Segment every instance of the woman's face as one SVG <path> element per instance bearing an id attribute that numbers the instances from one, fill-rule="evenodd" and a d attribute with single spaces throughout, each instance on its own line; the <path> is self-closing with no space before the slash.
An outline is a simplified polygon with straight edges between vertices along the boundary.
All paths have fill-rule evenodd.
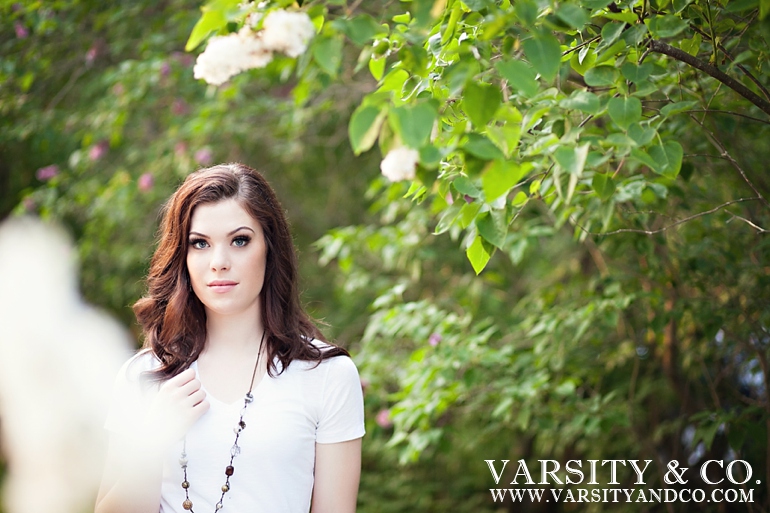
<path id="1" fill-rule="evenodd" d="M 260 294 L 264 281 L 267 250 L 261 225 L 244 210 L 235 199 L 227 199 L 218 202 L 199 205 L 194 209 L 188 236 L 187 267 L 193 291 L 205 307 L 207 315 L 235 315 L 250 310 L 259 313 Z"/>

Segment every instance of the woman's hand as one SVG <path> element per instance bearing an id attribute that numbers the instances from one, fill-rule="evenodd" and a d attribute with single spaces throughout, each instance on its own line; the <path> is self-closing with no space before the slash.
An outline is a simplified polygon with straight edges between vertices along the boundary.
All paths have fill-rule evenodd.
<path id="1" fill-rule="evenodd" d="M 210 407 L 200 381 L 195 376 L 195 370 L 188 369 L 163 383 L 150 405 L 144 422 L 142 436 L 143 440 L 151 440 L 161 447 L 166 447 L 181 439 L 189 429 Z"/>

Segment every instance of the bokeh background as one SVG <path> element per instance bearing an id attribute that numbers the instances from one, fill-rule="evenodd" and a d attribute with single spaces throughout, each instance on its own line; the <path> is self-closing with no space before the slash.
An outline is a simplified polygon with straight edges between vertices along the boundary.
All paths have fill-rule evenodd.
<path id="1" fill-rule="evenodd" d="M 363 513 L 521 511 L 696 511 L 687 504 L 493 504 L 489 494 L 494 482 L 484 459 L 526 460 L 538 473 L 538 459 L 653 459 L 649 488 L 662 488 L 666 461 L 676 459 L 695 468 L 706 459 L 744 459 L 753 466 L 754 504 L 701 505 L 703 511 L 768 511 L 770 408 L 767 371 L 770 336 L 770 207 L 760 199 L 726 204 L 740 198 L 770 197 L 768 115 L 714 80 L 671 61 L 660 62 L 659 97 L 692 100 L 697 118 L 672 115 L 658 126 L 664 141 L 678 141 L 685 150 L 679 176 L 658 178 L 637 162 L 628 173 L 618 152 L 611 159 L 618 188 L 599 200 L 597 183 L 577 185 L 578 206 L 554 205 L 530 188 L 530 204 L 517 212 L 484 271 L 477 275 L 464 252 L 462 230 L 439 225 L 444 204 L 417 199 L 408 182 L 391 183 L 381 175 L 379 149 L 353 154 L 347 123 L 365 96 L 379 87 L 360 52 L 374 43 L 340 38 L 337 67 L 330 71 L 319 49 L 314 75 L 296 70 L 293 59 L 277 59 L 264 69 L 238 75 L 219 89 L 192 78 L 196 52 L 185 52 L 184 46 L 201 13 L 198 1 L 174 0 L 0 2 L 0 219 L 26 214 L 61 223 L 74 239 L 80 264 L 79 285 L 85 300 L 106 310 L 141 342 L 130 306 L 141 294 L 163 201 L 189 172 L 212 163 L 239 161 L 260 169 L 274 186 L 290 218 L 300 256 L 305 305 L 333 341 L 348 348 L 358 364 L 365 389 L 367 421 L 359 509 Z M 726 50 L 755 73 L 758 84 L 741 78 L 761 96 L 767 83 L 768 18 L 758 21 L 759 4 L 745 1 L 731 12 L 727 2 L 714 2 L 714 12 L 733 25 L 711 27 L 737 42 Z M 331 18 L 367 14 L 380 23 L 406 10 L 402 2 L 321 2 Z M 486 2 L 463 2 L 462 16 L 469 26 L 495 21 Z M 554 123 L 527 125 L 522 140 L 538 131 L 561 137 L 569 130 L 564 117 Z M 460 183 L 439 195 L 471 205 L 476 198 Z M 571 67 L 565 63 L 555 85 L 562 97 L 580 85 L 567 84 Z M 690 2 L 655 3 L 684 20 Z M 597 110 L 596 147 L 613 122 Z M 723 59 L 701 35 L 701 57 Z M 394 51 L 387 65 L 419 58 Z M 693 46 L 695 30 L 673 34 Z M 514 54 L 519 46 L 509 40 L 500 52 Z M 689 21 L 702 32 L 710 33 L 694 14 Z M 645 103 L 645 118 L 655 117 L 654 103 Z M 632 13 L 636 2 L 611 4 Z M 596 87 L 604 103 L 615 92 Z M 540 2 L 535 8 L 555 10 L 558 3 Z M 634 475 L 626 468 L 622 482 L 632 484 Z M 589 165 L 610 165 L 596 157 Z M 633 143 L 611 140 L 608 147 Z M 739 160 L 744 177 L 730 160 Z M 514 27 L 508 39 L 522 36 Z"/>

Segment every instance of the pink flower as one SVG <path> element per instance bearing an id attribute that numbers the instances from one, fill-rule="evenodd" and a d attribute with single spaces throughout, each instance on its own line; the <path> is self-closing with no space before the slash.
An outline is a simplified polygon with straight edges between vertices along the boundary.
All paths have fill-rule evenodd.
<path id="1" fill-rule="evenodd" d="M 36 174 L 36 178 L 41 181 L 47 181 L 59 174 L 59 169 L 57 165 L 50 165 L 44 167 L 37 170 Z"/>
<path id="2" fill-rule="evenodd" d="M 139 178 L 137 182 L 139 190 L 146 192 L 152 189 L 154 182 L 154 176 L 150 173 L 143 173 Z"/>
<path id="3" fill-rule="evenodd" d="M 164 62 L 161 66 L 160 72 L 162 77 L 166 77 L 170 74 L 171 70 L 171 68 L 168 62 Z"/>
<path id="4" fill-rule="evenodd" d="M 104 140 L 92 146 L 89 150 L 89 159 L 92 161 L 96 161 L 104 157 L 109 149 L 109 141 Z"/>
<path id="5" fill-rule="evenodd" d="M 177 158 L 182 158 L 186 155 L 187 151 L 187 144 L 181 141 L 176 143 L 174 148 L 174 152 Z"/>
<path id="6" fill-rule="evenodd" d="M 438 345 L 441 341 L 443 337 L 439 334 L 434 332 L 430 336 L 428 341 L 429 345 L 433 346 L 434 347 Z"/>
<path id="7" fill-rule="evenodd" d="M 20 22 L 18 21 L 17 20 L 14 24 L 15 33 L 17 38 L 22 39 L 26 38 L 29 36 L 29 32 L 25 26 Z"/>
<path id="8" fill-rule="evenodd" d="M 207 166 L 210 165 L 213 159 L 213 154 L 210 148 L 204 146 L 204 148 L 197 150 L 194 155 L 194 158 L 197 163 L 203 166 Z"/>
<path id="9" fill-rule="evenodd" d="M 390 418 L 390 409 L 381 409 L 376 416 L 376 423 L 381 427 L 386 429 L 392 427 L 393 423 Z"/>
<path id="10" fill-rule="evenodd" d="M 112 92 L 117 96 L 121 96 L 125 92 L 125 88 L 122 83 L 116 83 L 112 88 Z"/>
<path id="11" fill-rule="evenodd" d="M 188 105 L 184 101 L 180 99 L 176 99 L 173 103 L 171 108 L 172 112 L 175 116 L 182 116 L 188 113 Z"/>
<path id="12" fill-rule="evenodd" d="M 87 65 L 92 65 L 95 60 L 98 54 L 98 50 L 96 46 L 94 45 L 88 50 L 85 56 L 85 60 Z"/>

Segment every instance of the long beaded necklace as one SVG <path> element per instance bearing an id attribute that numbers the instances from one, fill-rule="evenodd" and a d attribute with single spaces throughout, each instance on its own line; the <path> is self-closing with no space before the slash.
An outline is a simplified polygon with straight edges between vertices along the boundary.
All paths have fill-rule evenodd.
<path id="1" fill-rule="evenodd" d="M 223 500 L 225 495 L 230 489 L 230 479 L 234 472 L 233 460 L 240 452 L 240 448 L 238 442 L 241 432 L 245 429 L 246 425 L 243 419 L 247 406 L 254 401 L 252 392 L 263 346 L 265 335 L 265 331 L 263 330 L 256 361 L 250 385 L 244 399 L 244 405 L 240 413 L 240 417 L 236 426 L 234 427 L 235 439 L 234 443 L 230 450 L 230 461 L 225 470 L 226 480 L 221 489 L 221 495 L 219 500 L 215 506 L 215 511 L 221 510 L 223 506 Z M 182 504 L 183 508 L 193 513 L 193 504 L 189 497 L 189 492 L 190 484 L 188 480 L 187 473 L 188 461 L 186 451 L 186 437 L 183 441 L 183 448 L 179 462 L 184 474 L 184 478 L 181 485 L 185 493 L 185 499 Z"/>

